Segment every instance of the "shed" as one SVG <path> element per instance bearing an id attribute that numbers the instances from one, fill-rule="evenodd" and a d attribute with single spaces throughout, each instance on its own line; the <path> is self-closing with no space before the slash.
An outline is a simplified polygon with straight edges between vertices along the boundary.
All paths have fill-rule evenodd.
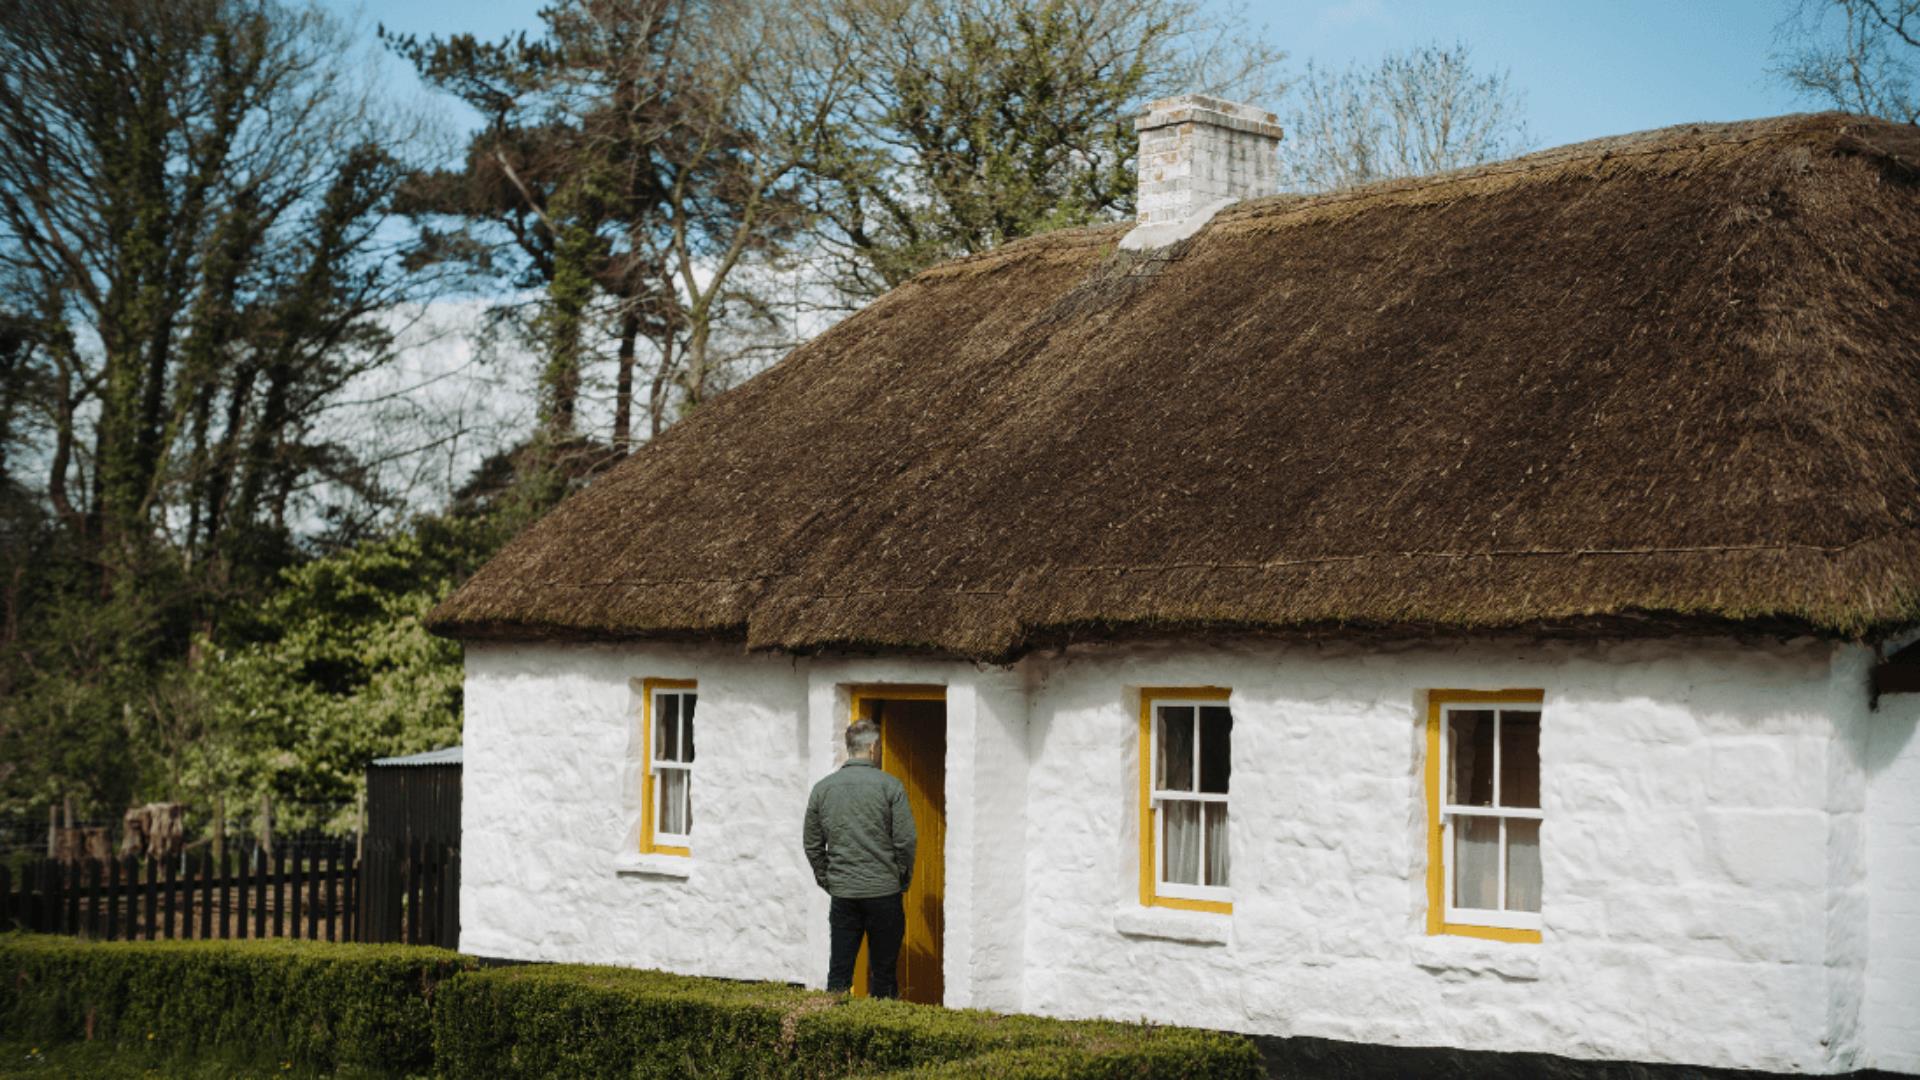
<path id="1" fill-rule="evenodd" d="M 437 944 L 456 948 L 459 934 L 458 905 L 461 835 L 463 747 L 453 746 L 415 754 L 374 759 L 367 768 L 367 823 L 363 856 L 366 940 Z"/>

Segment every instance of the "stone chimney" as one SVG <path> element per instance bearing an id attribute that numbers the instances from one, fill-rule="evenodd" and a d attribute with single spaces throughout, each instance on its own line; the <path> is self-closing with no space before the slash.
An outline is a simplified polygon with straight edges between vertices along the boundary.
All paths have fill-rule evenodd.
<path id="1" fill-rule="evenodd" d="M 1140 140 L 1138 157 L 1137 222 L 1121 246 L 1132 248 L 1158 247 L 1192 235 L 1218 210 L 1238 200 L 1275 193 L 1278 185 L 1277 148 L 1283 133 L 1274 114 L 1255 107 L 1200 95 L 1184 95 L 1152 103 L 1135 124 Z"/>

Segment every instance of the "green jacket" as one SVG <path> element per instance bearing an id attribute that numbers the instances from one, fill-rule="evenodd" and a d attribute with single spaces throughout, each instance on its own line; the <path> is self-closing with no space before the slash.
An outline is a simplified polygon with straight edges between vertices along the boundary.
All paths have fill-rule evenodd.
<path id="1" fill-rule="evenodd" d="M 916 827 L 902 783 L 868 761 L 852 760 L 814 785 L 807 803 L 804 824 L 804 850 L 817 883 L 833 897 L 852 899 L 887 896 L 905 891 L 911 879 L 916 850 Z"/>

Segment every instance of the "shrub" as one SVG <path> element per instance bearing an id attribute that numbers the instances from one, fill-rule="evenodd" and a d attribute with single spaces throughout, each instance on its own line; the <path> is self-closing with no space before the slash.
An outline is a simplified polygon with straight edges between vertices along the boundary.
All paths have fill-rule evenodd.
<path id="1" fill-rule="evenodd" d="M 546 965 L 480 970 L 473 959 L 430 948 L 281 941 L 96 943 L 32 935 L 0 935 L 0 1040 L 51 1046 L 84 1040 L 143 1047 L 158 1057 L 289 1062 L 307 1069 L 399 1074 L 432 1072 L 456 1080 L 594 1076 L 775 1078 L 890 1077 L 947 1080 L 986 1075 L 1020 1080 L 1156 1080 L 1259 1077 L 1261 1064 L 1251 1042 L 1236 1035 L 1100 1021 L 1065 1021 L 833 996 L 779 984 L 733 982 L 616 968 Z"/>
<path id="2" fill-rule="evenodd" d="M 170 1054 L 240 1053 L 261 1061 L 290 1060 L 321 1068 L 349 1067 L 401 1072 L 425 1072 L 431 1065 L 431 1016 L 434 996 L 445 979 L 475 964 L 470 958 L 432 948 L 281 941 L 133 942 L 99 943 L 30 935 L 0 935 L 0 1031 L 5 1038 L 49 1044 L 86 1039 L 153 1045 Z"/>
<path id="3" fill-rule="evenodd" d="M 899 1076 L 952 1078 L 988 1075 L 1040 1080 L 1156 1080 L 1180 1077 L 1259 1077 L 1259 1055 L 1245 1038 L 1217 1033 L 1106 1022 L 1073 1022 L 835 997 L 777 984 L 739 983 L 623 969 L 555 965 L 493 970 L 460 975 L 441 988 L 434 1009 L 436 1071 L 454 1080 L 599 1075 L 631 1077 L 780 1077 Z"/>

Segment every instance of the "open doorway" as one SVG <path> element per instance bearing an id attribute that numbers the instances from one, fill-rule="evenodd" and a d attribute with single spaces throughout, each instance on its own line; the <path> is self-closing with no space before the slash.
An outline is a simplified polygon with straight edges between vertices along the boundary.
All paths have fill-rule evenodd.
<path id="1" fill-rule="evenodd" d="M 918 834 L 914 874 L 904 899 L 906 929 L 899 962 L 899 990 L 903 1000 L 940 1005 L 943 994 L 944 885 L 946 708 L 944 687 L 895 685 L 856 688 L 852 701 L 852 718 L 874 720 L 881 730 L 879 767 L 903 782 Z M 864 943 L 855 968 L 852 992 L 859 997 L 867 994 L 868 957 Z"/>

